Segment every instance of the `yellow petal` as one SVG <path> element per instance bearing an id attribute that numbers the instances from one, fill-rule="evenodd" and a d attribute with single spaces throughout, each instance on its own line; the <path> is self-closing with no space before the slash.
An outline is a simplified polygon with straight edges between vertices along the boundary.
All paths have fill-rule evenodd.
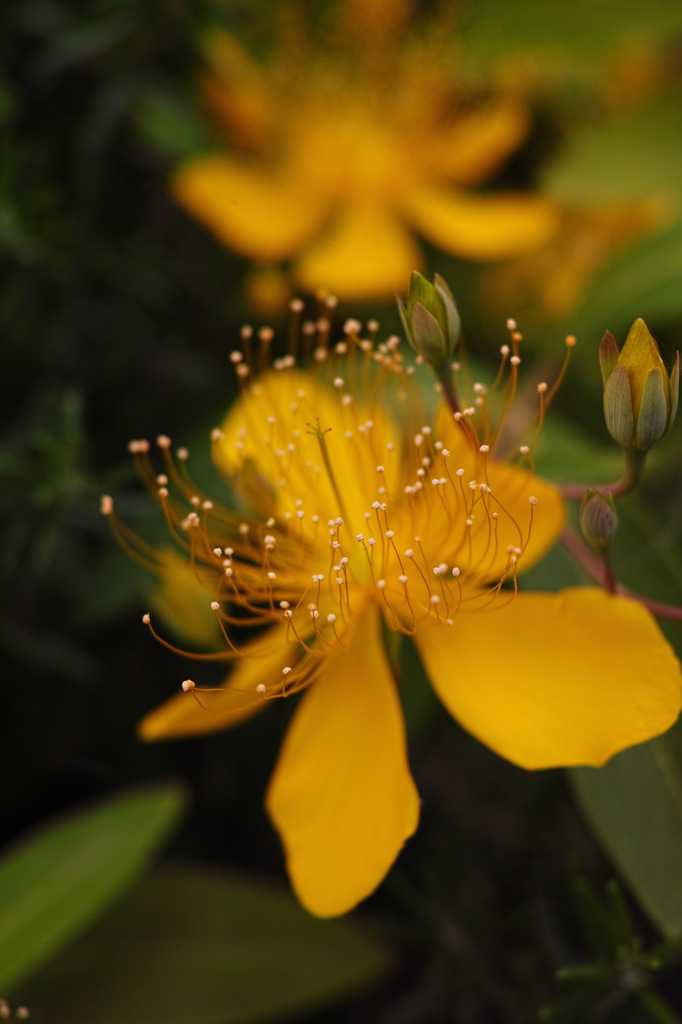
<path id="1" fill-rule="evenodd" d="M 328 548 L 328 534 L 312 518 L 319 515 L 321 524 L 340 515 L 344 521 L 344 532 L 352 536 L 365 528 L 364 514 L 377 490 L 377 451 L 385 451 L 389 441 L 394 445 L 394 458 L 386 465 L 385 478 L 389 494 L 399 489 L 401 477 L 401 440 L 399 430 L 378 403 L 354 402 L 352 414 L 343 406 L 339 390 L 328 386 L 313 374 L 289 370 L 262 374 L 253 389 L 245 390 L 222 424 L 223 439 L 215 445 L 213 454 L 217 467 L 235 480 L 251 507 L 259 507 L 265 519 L 269 515 L 290 516 L 311 546 Z M 353 430 L 354 443 L 349 444 L 344 431 L 371 418 L 373 424 L 371 436 Z M 333 477 L 326 466 L 320 439 L 312 429 L 319 423 Z M 295 441 L 296 458 L 286 458 L 287 446 Z M 304 516 L 299 522 L 297 501 L 301 501 Z M 301 573 L 310 572 L 302 564 Z"/>
<path id="2" fill-rule="evenodd" d="M 424 159 L 439 176 L 443 176 L 460 185 L 471 185 L 485 180 L 520 145 L 528 131 L 530 121 L 527 106 L 516 98 L 502 98 L 489 106 L 472 110 L 458 117 L 449 128 L 433 134 L 433 144 L 423 152 Z"/>
<path id="3" fill-rule="evenodd" d="M 618 751 L 661 734 L 675 722 L 681 707 L 682 679 L 679 663 L 650 613 L 636 602 L 593 588 L 574 588 L 555 594 L 520 594 L 503 608 L 486 613 L 460 614 L 452 627 L 435 627 L 428 622 L 422 625 L 416 638 L 425 668 L 439 697 L 456 719 L 483 743 L 516 764 L 529 769 L 576 765 L 601 765 Z"/>
<path id="4" fill-rule="evenodd" d="M 523 467 L 496 461 L 489 455 L 484 460 L 454 420 L 448 409 L 439 412 L 435 434 L 450 453 L 448 465 L 452 474 L 459 468 L 464 468 L 464 488 L 470 480 L 486 481 L 492 492 L 485 498 L 486 516 L 480 503 L 473 519 L 473 524 L 467 532 L 470 545 L 462 554 L 448 554 L 452 545 L 461 545 L 461 531 L 453 531 L 451 522 L 436 509 L 423 514 L 416 531 L 423 536 L 425 544 L 462 568 L 466 566 L 475 571 L 480 580 L 498 581 L 508 565 L 508 546 L 523 549 L 518 564 L 518 573 L 524 572 L 539 560 L 558 539 L 565 520 L 565 506 L 559 490 L 552 484 Z M 497 519 L 493 525 L 489 517 L 497 512 Z"/>
<path id="5" fill-rule="evenodd" d="M 368 203 L 349 206 L 339 213 L 338 219 L 322 234 L 321 240 L 303 254 L 295 269 L 296 280 L 301 288 L 311 291 L 324 287 L 342 299 L 370 300 L 392 297 L 396 290 L 403 290 L 412 270 L 421 268 L 422 258 L 416 243 L 392 212 Z"/>
<path id="6" fill-rule="evenodd" d="M 542 198 L 529 195 L 456 193 L 445 189 L 424 186 L 407 192 L 404 202 L 405 213 L 417 229 L 432 243 L 446 251 L 466 258 L 484 260 L 502 259 L 537 247 L 545 243 L 558 227 L 558 213 L 553 204 Z"/>
<path id="7" fill-rule="evenodd" d="M 185 209 L 212 231 L 226 246 L 257 260 L 276 261 L 290 257 L 312 238 L 325 215 L 328 200 L 325 195 L 303 186 L 285 175 L 279 176 L 264 173 L 259 168 L 219 155 L 210 155 L 189 160 L 177 171 L 172 182 L 172 191 L 175 198 Z"/>
<path id="8" fill-rule="evenodd" d="M 259 683 L 270 684 L 281 677 L 283 668 L 291 664 L 301 648 L 288 642 L 285 629 L 278 627 L 267 632 L 243 648 L 244 656 L 238 660 L 222 687 L 208 692 L 201 692 L 201 684 L 196 682 L 200 704 L 192 693 L 179 693 L 150 713 L 139 723 L 138 734 L 145 740 L 153 740 L 198 735 L 231 727 L 263 709 L 269 703 L 255 691 Z"/>
<path id="9" fill-rule="evenodd" d="M 200 582 L 189 559 L 171 550 L 158 551 L 160 584 L 151 598 L 152 608 L 176 634 L 188 640 L 198 649 L 215 649 L 218 643 L 222 644 L 222 638 L 215 613 L 211 610 L 209 592 Z"/>
<path id="10" fill-rule="evenodd" d="M 229 140 L 251 146 L 267 143 L 268 135 L 272 133 L 275 112 L 267 78 L 235 38 L 221 30 L 212 30 L 206 38 L 205 53 L 208 70 L 199 78 L 205 102 L 220 124 L 226 128 Z"/>
<path id="11" fill-rule="evenodd" d="M 418 796 L 408 768 L 403 721 L 397 693 L 380 642 L 377 611 L 373 608 L 355 631 L 349 649 L 333 659 L 302 702 L 290 726 L 267 794 L 267 809 L 281 837 L 293 887 L 304 906 L 318 916 L 327 917 L 347 912 L 376 888 L 390 869 L 404 842 L 416 829 L 419 812 Z"/>

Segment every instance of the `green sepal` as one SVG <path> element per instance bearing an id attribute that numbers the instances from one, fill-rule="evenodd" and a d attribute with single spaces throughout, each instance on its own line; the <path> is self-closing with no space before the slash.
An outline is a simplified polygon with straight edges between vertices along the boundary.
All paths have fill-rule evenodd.
<path id="1" fill-rule="evenodd" d="M 634 417 L 632 399 L 632 393 L 629 374 L 625 366 L 621 365 L 615 368 L 607 379 L 604 390 L 604 412 L 607 428 L 612 437 L 623 447 L 630 447 L 633 438 L 634 426 Z"/>
<path id="2" fill-rule="evenodd" d="M 604 386 L 608 378 L 614 369 L 618 360 L 619 352 L 615 338 L 611 332 L 607 330 L 602 337 L 599 349 L 599 362 Z"/>
<path id="3" fill-rule="evenodd" d="M 418 345 L 418 351 L 429 365 L 436 370 L 441 368 L 447 357 L 447 347 L 445 335 L 438 320 L 418 301 L 414 306 L 412 312 L 412 327 L 415 339 Z"/>
<path id="4" fill-rule="evenodd" d="M 589 487 L 582 501 L 580 512 L 580 525 L 583 533 L 589 543 L 598 548 L 608 547 L 614 538 L 618 525 L 618 518 L 611 493 L 604 495 Z"/>
<path id="5" fill-rule="evenodd" d="M 635 441 L 637 448 L 643 451 L 647 450 L 665 433 L 668 416 L 668 403 L 666 393 L 668 382 L 667 376 L 656 366 L 649 371 L 644 384 L 637 419 Z"/>
<path id="6" fill-rule="evenodd" d="M 668 429 L 671 427 L 676 417 L 679 399 L 680 356 L 679 350 L 676 355 L 676 359 L 671 372 L 669 380 L 670 388 L 670 414 L 668 422 Z"/>

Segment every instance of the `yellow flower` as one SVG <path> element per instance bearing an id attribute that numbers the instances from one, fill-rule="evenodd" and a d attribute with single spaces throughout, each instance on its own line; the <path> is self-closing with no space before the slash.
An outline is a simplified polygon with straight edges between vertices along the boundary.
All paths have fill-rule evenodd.
<path id="1" fill-rule="evenodd" d="M 171 456 L 169 438 L 157 439 L 165 458 L 164 475 L 156 476 L 145 442 L 132 442 L 142 474 L 158 498 L 224 633 L 224 649 L 206 657 L 235 662 L 222 688 L 202 688 L 186 679 L 182 692 L 143 719 L 140 733 L 146 740 L 197 735 L 227 727 L 303 690 L 267 791 L 266 806 L 282 840 L 293 887 L 304 906 L 321 917 L 343 913 L 373 892 L 418 824 L 419 798 L 409 770 L 399 696 L 382 642 L 382 628 L 413 636 L 428 675 L 442 702 L 465 728 L 504 757 L 525 768 L 602 763 L 617 751 L 665 731 L 678 716 L 682 686 L 679 664 L 648 611 L 635 602 L 588 587 L 551 594 L 519 593 L 518 573 L 537 560 L 556 538 L 564 520 L 563 502 L 555 488 L 532 473 L 524 445 L 513 463 L 495 457 L 519 370 L 515 347 L 502 349 L 508 375 L 501 419 L 492 427 L 495 392 L 475 383 L 470 407 L 454 412 L 444 402 L 430 415 L 419 379 L 428 369 L 403 363 L 397 337 L 379 345 L 349 320 L 342 343 L 328 347 L 329 323 L 323 319 L 302 335 L 315 369 L 301 370 L 293 353 L 275 360 L 255 380 L 242 353 L 233 353 L 243 392 L 220 428 L 212 431 L 214 461 L 235 489 L 240 512 L 220 507 L 198 489 L 188 475 L 186 450 Z M 253 366 L 267 365 L 271 331 L 248 343 Z M 124 542 L 143 549 L 115 518 L 109 498 L 103 507 Z"/>
<path id="2" fill-rule="evenodd" d="M 215 32 L 206 46 L 207 69 L 202 81 L 204 96 L 225 138 L 226 150 L 189 159 L 175 174 L 171 188 L 177 200 L 229 247 L 264 265 L 294 259 L 293 276 L 296 286 L 311 291 L 326 286 L 342 299 L 390 297 L 422 259 L 413 232 L 453 255 L 479 260 L 495 260 L 531 250 L 547 241 L 557 226 L 557 213 L 550 201 L 524 193 L 482 193 L 471 190 L 494 173 L 527 136 L 530 120 L 527 105 L 519 94 L 473 94 L 457 81 L 452 26 L 438 19 L 406 23 L 404 3 L 363 3 L 347 0 L 321 40 L 293 38 L 284 27 L 278 48 L 266 69 L 257 67 L 229 34 Z"/>

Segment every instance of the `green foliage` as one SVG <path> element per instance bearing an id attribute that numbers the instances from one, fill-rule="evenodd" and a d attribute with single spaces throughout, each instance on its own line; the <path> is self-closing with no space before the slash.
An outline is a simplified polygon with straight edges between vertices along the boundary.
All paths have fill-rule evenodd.
<path id="1" fill-rule="evenodd" d="M 98 807 L 88 807 L 71 816 L 56 821 L 5 854 L 0 863 L 0 990 L 9 991 L 52 956 L 70 939 L 81 931 L 136 879 L 177 822 L 184 804 L 183 792 L 176 787 L 165 786 L 129 793 L 107 801 Z"/>
<path id="2" fill-rule="evenodd" d="M 38 976 L 25 993 L 25 1001 L 42 1008 L 53 1024 L 161 1024 L 240 1024 L 285 1018 L 350 996 L 377 981 L 385 971 L 386 959 L 380 944 L 358 922 L 347 920 L 322 922 L 307 915 L 284 887 L 225 872 L 176 867 L 157 871 L 126 895 L 111 913 Z"/>

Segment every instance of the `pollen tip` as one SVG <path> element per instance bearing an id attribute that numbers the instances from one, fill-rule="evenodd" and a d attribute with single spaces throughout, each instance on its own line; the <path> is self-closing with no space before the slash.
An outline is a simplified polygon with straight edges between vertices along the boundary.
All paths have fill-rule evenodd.
<path id="1" fill-rule="evenodd" d="M 220 606 L 219 602 L 215 601 L 214 601 L 210 603 L 211 610 L 215 611 L 219 611 L 220 607 Z"/>
<path id="2" fill-rule="evenodd" d="M 190 679 L 185 679 L 181 685 L 183 692 L 188 692 L 195 689 L 196 685 L 194 681 Z"/>
<path id="3" fill-rule="evenodd" d="M 150 625 L 151 619 L 150 615 L 149 613 L 145 613 L 142 618 L 142 622 L 146 625 Z"/>

